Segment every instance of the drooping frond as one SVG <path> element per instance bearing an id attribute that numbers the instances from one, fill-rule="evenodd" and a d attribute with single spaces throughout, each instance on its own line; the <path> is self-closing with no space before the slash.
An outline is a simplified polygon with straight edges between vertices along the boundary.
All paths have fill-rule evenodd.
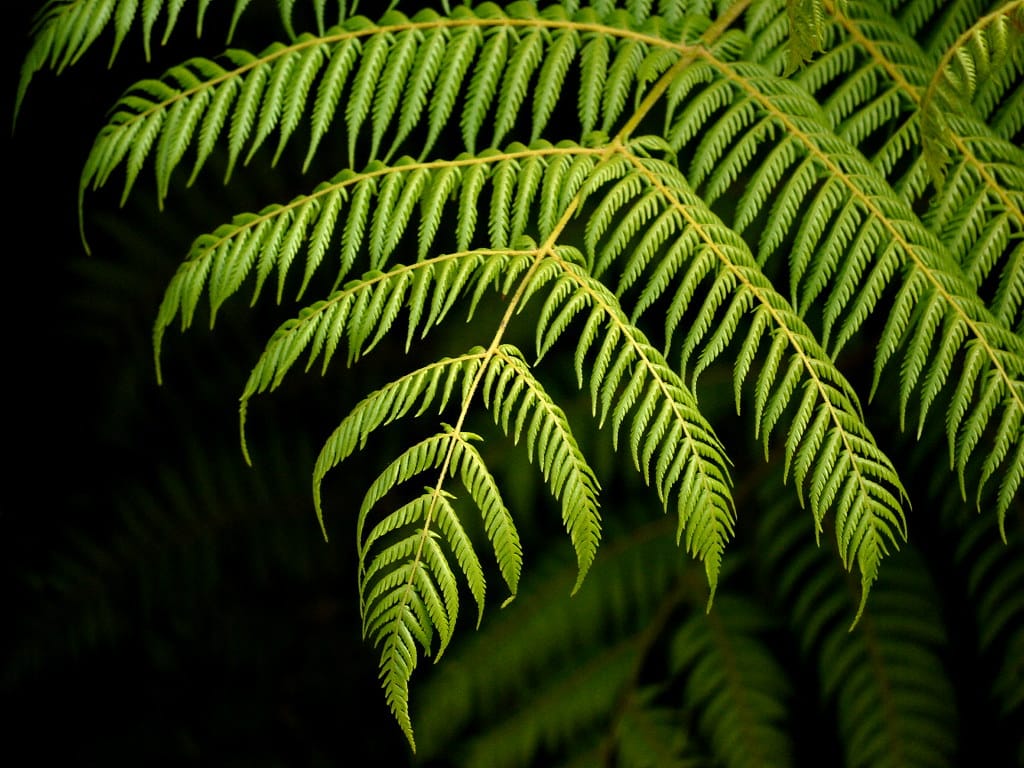
<path id="1" fill-rule="evenodd" d="M 634 166 L 601 202 L 591 219 L 589 238 L 594 263 L 607 266 L 625 253 L 631 254 L 622 269 L 624 290 L 644 272 L 653 249 L 648 243 L 654 233 L 678 232 L 673 242 L 664 242 L 665 252 L 637 302 L 638 315 L 677 282 L 665 320 L 667 346 L 684 319 L 689 328 L 682 344 L 683 369 L 689 366 L 692 354 L 700 350 L 692 369 L 695 377 L 723 352 L 738 333 L 741 322 L 750 317 L 749 329 L 737 358 L 735 372 L 736 402 L 764 339 L 770 335 L 770 347 L 757 379 L 755 394 L 756 425 L 767 446 L 769 434 L 780 422 L 802 384 L 803 392 L 789 424 L 786 446 L 786 466 L 793 471 L 801 501 L 805 486 L 818 531 L 827 512 L 835 506 L 839 549 L 847 569 L 855 562 L 860 567 L 865 601 L 882 559 L 906 534 L 902 503 L 905 494 L 893 464 L 877 446 L 863 418 L 856 393 L 799 316 L 763 275 L 744 241 L 731 232 L 691 190 L 682 174 L 668 163 L 634 157 Z M 634 248 L 632 243 L 638 227 L 627 222 L 648 220 L 675 222 L 672 228 L 651 225 Z M 712 281 L 696 314 L 692 314 L 697 290 L 708 278 Z M 636 188 L 623 185 L 631 179 Z"/>
<path id="2" fill-rule="evenodd" d="M 782 716 L 792 692 L 780 662 L 766 647 L 762 634 L 773 625 L 767 611 L 760 606 L 733 595 L 721 595 L 707 616 L 693 615 L 678 628 L 671 639 L 670 662 L 672 673 L 684 681 L 685 706 L 695 713 L 702 734 L 720 763 L 728 768 L 755 768 L 760 766 L 792 764 L 794 747 Z"/>
<path id="3" fill-rule="evenodd" d="M 458 612 L 458 588 L 440 537 L 458 562 L 482 616 L 485 586 L 482 568 L 443 482 L 450 475 L 459 477 L 480 513 L 503 577 L 514 597 L 521 567 L 521 547 L 516 528 L 484 460 L 469 441 L 477 436 L 447 426 L 444 431 L 415 445 L 392 462 L 371 485 L 363 501 L 357 525 L 364 634 L 381 648 L 381 675 L 388 704 L 409 740 L 414 745 L 408 702 L 410 679 L 418 657 L 417 645 L 430 655 L 432 633 L 439 632 L 439 656 L 452 638 Z M 323 447 L 314 472 L 314 500 L 323 525 L 320 490 L 325 474 L 362 446 L 373 431 L 409 413 L 416 406 L 421 414 L 439 398 L 442 411 L 453 394 L 460 398 L 460 424 L 477 387 L 481 385 L 485 404 L 493 410 L 496 421 L 517 440 L 526 437 L 530 454 L 562 504 L 565 524 L 578 556 L 577 590 L 595 558 L 600 536 L 596 478 L 584 460 L 564 416 L 530 372 L 522 357 L 512 346 L 493 350 L 478 349 L 416 371 L 369 395 L 342 422 Z M 440 472 L 436 480 L 423 494 L 392 511 L 370 527 L 369 516 L 377 503 L 399 486 L 432 469 Z"/>
<path id="4" fill-rule="evenodd" d="M 575 317 L 589 310 L 574 353 L 579 387 L 584 387 L 584 368 L 592 351 L 589 388 L 594 411 L 602 425 L 610 416 L 613 442 L 617 447 L 620 432 L 629 418 L 629 447 L 634 464 L 647 483 L 653 484 L 666 511 L 672 502 L 678 517 L 677 542 L 681 542 L 685 533 L 686 550 L 703 561 L 713 598 L 726 543 L 732 536 L 736 517 L 725 449 L 697 406 L 696 398 L 661 354 L 628 319 L 613 294 L 579 265 L 583 258 L 567 249 L 561 251 L 563 275 L 554 283 L 537 322 L 537 348 L 541 357 L 551 348 Z"/>
<path id="5" fill-rule="evenodd" d="M 793 518 L 792 504 L 786 499 L 766 499 L 760 505 L 759 560 L 764 564 L 764 577 L 778 586 L 778 605 L 799 639 L 802 655 L 819 670 L 821 706 L 834 706 L 846 764 L 878 767 L 951 765 L 955 747 L 956 708 L 949 679 L 943 672 L 942 661 L 946 635 L 936 608 L 935 588 L 914 547 L 908 547 L 892 558 L 879 579 L 857 625 L 851 629 L 843 618 L 856 598 L 854 588 L 827 564 L 828 558 Z"/>
<path id="6" fill-rule="evenodd" d="M 889 321 L 917 323 L 901 371 L 901 398 L 905 406 L 910 390 L 920 382 L 921 402 L 919 433 L 929 408 L 946 381 L 967 337 L 969 376 L 954 393 L 947 416 L 951 460 L 963 480 L 964 470 L 996 403 L 1001 400 L 1005 409 L 990 452 L 986 455 L 979 481 L 979 491 L 1000 470 L 1008 474 L 999 489 L 996 506 L 1000 525 L 1019 484 L 1018 474 L 1005 459 L 1019 441 L 1015 424 L 1020 418 L 1020 401 L 1016 394 L 1020 348 L 1012 329 L 1018 328 L 1023 274 L 1018 267 L 1024 243 L 1019 240 L 1024 229 L 1024 153 L 978 121 L 960 113 L 943 118 L 948 129 L 945 138 L 957 159 L 930 205 L 924 221 L 963 268 L 962 277 L 954 272 L 952 285 L 946 268 L 933 273 L 936 286 L 926 307 L 918 306 L 924 280 L 919 272 L 911 272 Z M 904 97 L 922 106 L 914 116 L 920 115 L 922 133 L 926 131 L 928 93 L 935 83 L 922 87 L 923 72 L 913 63 L 916 44 L 868 6 L 857 4 L 857 16 L 839 15 L 839 22 L 860 39 L 872 39 L 870 64 L 904 74 L 893 81 Z M 968 293 L 995 282 L 988 313 Z M 972 391 L 981 358 L 988 358 L 989 380 L 976 394 Z M 895 183 L 908 195 L 921 195 L 921 185 L 900 180 Z M 941 323 L 941 341 L 925 372 L 925 362 Z M 892 38 L 890 47 L 874 44 L 881 28 Z M 891 342 L 880 350 L 879 364 L 894 351 Z M 965 417 L 973 395 L 975 405 L 971 420 Z M 924 156 L 914 164 L 919 169 L 929 160 Z M 953 318 L 948 317 L 950 302 L 957 311 Z M 884 167 L 895 167 L 895 159 L 888 159 Z M 876 364 L 876 387 L 880 367 Z"/>
<path id="7" fill-rule="evenodd" d="M 417 406 L 416 415 L 422 414 L 439 399 L 438 412 L 443 411 L 453 395 L 457 396 L 464 412 L 477 387 L 481 386 L 484 403 L 493 413 L 496 423 L 517 442 L 525 436 L 530 460 L 536 459 L 540 471 L 563 506 L 563 519 L 577 554 L 579 570 L 577 589 L 582 582 L 596 553 L 600 536 L 600 521 L 597 480 L 583 457 L 561 409 L 553 402 L 530 372 L 521 355 L 514 347 L 506 345 L 492 350 L 475 349 L 465 355 L 422 368 L 374 392 L 354 408 L 325 444 L 314 470 L 314 500 L 323 525 L 320 485 L 327 472 L 363 446 L 372 432 L 409 413 Z M 508 561 L 507 578 L 514 583 L 512 572 L 518 573 L 518 566 Z"/>
<path id="8" fill-rule="evenodd" d="M 435 629 L 440 637 L 435 659 L 443 653 L 454 632 L 459 606 L 458 585 L 448 554 L 454 557 L 483 616 L 485 588 L 484 572 L 471 542 L 452 503 L 454 496 L 438 487 L 427 487 L 423 494 L 384 516 L 367 531 L 368 517 L 375 504 L 394 487 L 430 470 L 441 468 L 441 478 L 459 471 L 470 495 L 485 515 L 497 509 L 509 518 L 494 483 L 469 440 L 477 436 L 449 429 L 408 449 L 385 470 L 370 487 L 361 506 L 357 526 L 360 565 L 359 578 L 364 637 L 381 649 L 380 676 L 388 704 L 414 749 L 415 745 L 409 713 L 409 681 L 415 668 L 419 645 L 425 654 L 431 654 L 431 639 Z M 496 547 L 499 557 L 510 552 L 519 557 L 518 540 L 502 540 Z M 506 532 L 515 528 L 507 525 L 501 529 Z M 518 577 L 518 560 L 514 576 Z"/>

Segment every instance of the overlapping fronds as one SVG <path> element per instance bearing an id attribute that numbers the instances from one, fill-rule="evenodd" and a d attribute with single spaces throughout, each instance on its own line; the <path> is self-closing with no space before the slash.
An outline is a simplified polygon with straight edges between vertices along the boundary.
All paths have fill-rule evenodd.
<path id="1" fill-rule="evenodd" d="M 732 595 L 721 595 L 707 617 L 692 616 L 677 629 L 671 640 L 670 661 L 672 673 L 684 679 L 684 707 L 695 714 L 702 733 L 723 765 L 733 768 L 791 764 L 794 750 L 785 716 L 792 690 L 780 663 L 769 651 L 762 635 L 772 624 L 769 614 L 760 606 Z"/>
<path id="2" fill-rule="evenodd" d="M 153 158 L 159 199 L 164 199 L 171 175 L 194 144 L 193 179 L 222 140 L 228 151 L 228 175 L 240 159 L 249 160 L 276 132 L 275 162 L 304 118 L 309 118 L 309 142 L 304 164 L 308 167 L 336 117 L 343 120 L 352 165 L 361 131 L 369 127 L 369 160 L 388 147 L 383 159 L 391 157 L 419 124 L 427 124 L 420 157 L 426 157 L 449 122 L 458 121 L 466 148 L 474 152 L 486 122 L 492 124 L 487 144 L 498 145 L 515 126 L 530 97 L 531 136 L 536 140 L 548 124 L 572 63 L 579 61 L 578 111 L 584 134 L 598 127 L 607 131 L 624 112 L 632 88 L 647 86 L 689 48 L 683 43 L 655 49 L 654 42 L 675 39 L 682 32 L 664 28 L 662 19 L 648 19 L 637 26 L 628 11 L 583 9 L 573 17 L 557 5 L 540 12 L 532 3 L 518 1 L 505 10 L 487 2 L 472 10 L 463 6 L 450 19 L 427 9 L 411 17 L 392 10 L 375 23 L 356 15 L 320 34 L 304 33 L 288 44 L 274 43 L 257 54 L 230 48 L 217 60 L 196 57 L 168 71 L 163 77 L 139 82 L 121 98 L 98 137 L 83 170 L 82 189 L 103 184 L 120 165 L 125 167 L 124 195 L 128 194 L 147 158 Z M 621 36 L 623 44 L 613 51 L 615 36 Z"/>
<path id="3" fill-rule="evenodd" d="M 818 531 L 828 510 L 835 507 L 840 551 L 847 569 L 856 562 L 861 571 L 865 600 L 883 556 L 906 535 L 902 506 L 904 494 L 894 465 L 877 446 L 863 419 L 856 393 L 797 314 L 761 273 L 746 243 L 727 228 L 691 190 L 681 172 L 664 162 L 634 157 L 631 171 L 622 166 L 622 176 L 597 207 L 588 225 L 587 239 L 597 275 L 627 252 L 619 291 L 624 291 L 642 276 L 654 254 L 663 252 L 639 297 L 634 314 L 639 316 L 675 286 L 665 317 L 666 348 L 684 319 L 689 329 L 682 343 L 682 366 L 684 370 L 699 349 L 693 372 L 694 378 L 715 360 L 738 334 L 740 324 L 749 315 L 749 327 L 735 364 L 736 405 L 764 338 L 771 336 L 771 345 L 757 378 L 755 397 L 756 426 L 767 447 L 769 436 L 803 387 L 796 413 L 790 418 L 785 458 L 794 475 L 802 501 L 805 486 Z M 699 310 L 693 315 L 697 290 L 708 277 L 711 281 Z M 652 221 L 642 236 L 636 233 L 645 221 Z"/>
<path id="4" fill-rule="evenodd" d="M 979 491 L 996 472 L 1010 470 L 1011 478 L 999 491 L 997 511 L 1003 517 L 1020 481 L 1006 456 L 1021 448 L 1020 420 L 1024 412 L 1018 384 L 1024 365 L 1024 348 L 1018 336 L 987 307 L 946 246 L 891 189 L 882 174 L 853 147 L 832 131 L 817 105 L 793 85 L 748 65 L 708 61 L 706 69 L 695 66 L 678 78 L 679 100 L 688 92 L 690 104 L 676 116 L 669 138 L 679 150 L 701 135 L 689 177 L 704 197 L 714 199 L 728 188 L 766 140 L 781 136 L 746 188 L 737 207 L 737 227 L 747 228 L 769 198 L 774 197 L 767 226 L 762 232 L 760 261 L 764 263 L 783 245 L 790 247 L 789 266 L 793 302 L 802 315 L 814 308 L 821 317 L 823 333 L 834 354 L 844 347 L 881 306 L 889 313 L 875 360 L 875 387 L 885 367 L 901 348 L 900 395 L 905 408 L 916 390 L 922 422 L 956 364 L 967 358 L 970 374 L 952 391 L 946 412 L 950 462 L 961 475 L 996 408 L 1002 424 L 986 453 L 987 464 L 978 482 Z M 1011 161 L 1005 174 L 1011 190 L 1020 187 L 1020 174 Z M 881 303 L 896 279 L 903 279 L 892 305 Z M 1007 294 L 1014 295 L 1019 276 L 1006 276 Z M 711 93 L 716 100 L 711 114 L 703 105 Z M 1018 193 L 1010 192 L 1013 214 L 1017 206 Z M 789 177 L 776 194 L 779 182 L 787 173 Z"/>
<path id="5" fill-rule="evenodd" d="M 800 642 L 803 655 L 819 669 L 821 705 L 834 707 L 844 750 L 844 764 L 863 766 L 926 766 L 951 765 L 956 743 L 956 710 L 951 684 L 943 669 L 945 631 L 935 607 L 934 585 L 914 548 L 906 548 L 888 563 L 857 626 L 849 630 L 844 618 L 855 595 L 836 571 L 828 566 L 827 557 L 793 518 L 790 500 L 768 497 L 762 501 L 759 540 L 766 544 L 759 559 L 766 569 L 764 576 L 777 586 L 779 605 Z"/>
<path id="6" fill-rule="evenodd" d="M 919 324 L 908 344 L 901 372 L 901 394 L 904 405 L 909 392 L 920 380 L 921 398 L 919 433 L 929 408 L 946 382 L 955 360 L 966 360 L 969 375 L 954 392 L 947 410 L 947 431 L 951 460 L 961 477 L 993 408 L 1003 407 L 1003 416 L 980 473 L 978 496 L 987 480 L 1005 474 L 996 496 L 997 515 L 1002 520 L 1019 483 L 1014 460 L 1006 457 L 1019 443 L 1020 404 L 1018 390 L 1020 348 L 1013 330 L 1020 324 L 1022 270 L 1017 267 L 1022 256 L 1024 224 L 1024 153 L 1007 138 L 966 113 L 970 111 L 965 105 L 946 118 L 947 139 L 957 158 L 938 194 L 927 202 L 929 208 L 924 221 L 942 249 L 950 253 L 963 271 L 950 286 L 945 267 L 924 278 L 943 287 L 931 289 L 928 304 L 920 306 L 923 277 L 916 269 L 905 283 L 890 316 L 898 328 L 901 316 Z M 927 152 L 919 156 L 900 177 L 901 159 L 917 136 L 926 132 L 928 85 L 927 54 L 892 19 L 869 4 L 851 3 L 847 14 L 839 14 L 838 21 L 852 38 L 868 42 L 865 72 L 899 73 L 892 78 L 889 94 L 918 109 L 903 112 L 904 127 L 894 132 L 875 158 L 890 175 L 892 184 L 908 202 L 916 203 L 923 193 Z M 985 286 L 989 296 L 987 309 L 969 294 Z M 855 115 L 865 114 L 865 105 L 855 102 L 857 108 L 847 107 Z M 930 338 L 942 325 L 935 352 Z M 894 350 L 882 347 L 879 364 Z M 985 369 L 981 379 L 976 379 L 978 367 Z M 869 134 L 857 134 L 859 141 L 866 141 Z M 954 317 L 947 315 L 951 303 Z"/>
<path id="7" fill-rule="evenodd" d="M 522 241 L 528 225 L 536 219 L 542 233 L 549 232 L 596 161 L 597 150 L 566 141 L 554 146 L 540 139 L 531 146 L 513 145 L 503 152 L 494 150 L 477 155 L 461 154 L 452 161 L 419 162 L 407 157 L 391 165 L 372 163 L 362 174 L 347 170 L 286 205 L 271 205 L 259 212 L 239 215 L 230 223 L 196 239 L 165 294 L 153 332 L 158 359 L 164 331 L 180 315 L 183 329 L 190 325 L 204 292 L 209 296 L 212 323 L 218 307 L 255 273 L 254 302 L 271 274 L 277 270 L 277 299 L 281 299 L 286 277 L 301 249 L 307 253 L 299 297 L 334 246 L 339 250 L 335 287 L 345 279 L 358 257 L 368 250 L 369 270 L 326 299 L 307 308 L 303 315 L 274 335 L 271 367 L 261 366 L 259 388 L 264 390 L 274 375 L 278 381 L 315 333 L 319 333 L 313 356 L 323 353 L 326 366 L 353 309 L 361 310 L 349 342 L 353 360 L 381 337 L 407 303 L 409 311 L 408 346 L 422 321 L 424 333 L 443 317 L 462 290 L 477 282 L 473 307 L 485 289 L 495 282 L 505 290 L 537 253 L 536 243 Z M 419 212 L 416 235 L 419 263 L 387 266 Z M 453 209 L 455 252 L 429 257 L 450 204 Z M 490 191 L 492 200 L 485 223 L 489 248 L 473 249 L 483 225 L 477 201 Z"/>
<path id="8" fill-rule="evenodd" d="M 980 286 L 998 275 L 1001 299 L 989 303 L 997 316 L 1012 316 L 1020 304 L 1005 297 L 1013 296 L 1017 270 L 1002 268 L 1010 261 L 1009 242 L 1024 226 L 1021 202 L 1020 155 L 1012 125 L 993 120 L 994 113 L 1017 114 L 1010 103 L 1002 104 L 999 88 L 992 88 L 990 103 L 961 107 L 943 117 L 952 168 L 934 199 L 927 196 L 928 152 L 908 157 L 927 131 L 927 96 L 936 63 L 921 43 L 882 9 L 872 3 L 850 2 L 834 19 L 843 37 L 799 78 L 812 93 L 821 93 L 825 112 L 841 134 L 860 147 L 887 176 L 892 187 L 910 204 L 929 206 L 923 222 L 949 248 L 973 285 Z M 1024 79 L 1017 74 L 1017 91 L 1024 87 Z M 884 125 L 889 136 L 876 139 Z M 858 48 L 868 55 L 858 57 Z"/>

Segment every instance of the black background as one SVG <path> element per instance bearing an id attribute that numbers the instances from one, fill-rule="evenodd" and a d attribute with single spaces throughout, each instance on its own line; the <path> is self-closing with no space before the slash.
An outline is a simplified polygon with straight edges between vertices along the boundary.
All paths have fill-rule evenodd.
<path id="1" fill-rule="evenodd" d="M 308 478 L 324 429 L 303 421 L 302 408 L 289 410 L 289 429 L 253 429 L 254 470 L 245 466 L 238 442 L 237 397 L 260 347 L 244 333 L 234 334 L 230 310 L 210 334 L 203 318 L 191 339 L 174 334 L 164 361 L 167 384 L 156 386 L 149 333 L 164 289 L 192 236 L 239 210 L 248 210 L 281 195 L 270 176 L 253 170 L 231 200 L 214 177 L 200 181 L 197 204 L 160 215 L 153 201 L 151 175 L 140 181 L 139 200 L 117 211 L 120 180 L 86 199 L 86 230 L 92 254 L 86 256 L 77 223 L 78 177 L 105 114 L 126 86 L 181 59 L 174 45 L 195 46 L 191 5 L 166 49 L 155 45 L 152 63 L 143 60 L 137 23 L 110 71 L 106 69 L 110 32 L 77 64 L 58 76 L 45 69 L 33 80 L 13 131 L 5 142 L 5 459 L 7 486 L 0 519 L 4 629 L 3 699 L 6 718 L 0 761 L 9 766 L 49 765 L 73 759 L 78 765 L 402 765 L 410 754 L 379 693 L 375 654 L 360 638 L 351 541 L 341 533 L 325 543 L 312 508 Z M 4 7 L 7 44 L 2 117 L 8 127 L 35 2 L 20 1 Z M 203 40 L 203 54 L 216 54 L 225 39 L 214 28 Z M 282 318 L 276 314 L 262 321 L 269 329 Z"/>

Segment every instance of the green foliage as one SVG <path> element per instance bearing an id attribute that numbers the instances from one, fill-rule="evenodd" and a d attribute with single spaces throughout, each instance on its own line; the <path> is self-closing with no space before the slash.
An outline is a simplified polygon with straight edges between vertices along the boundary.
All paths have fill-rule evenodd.
<path id="1" fill-rule="evenodd" d="M 265 343 L 239 398 L 243 451 L 257 396 L 282 388 L 295 368 L 333 372 L 341 349 L 350 370 L 385 347 L 396 353 L 385 382 L 360 397 L 325 441 L 313 468 L 313 504 L 325 534 L 337 506 L 330 479 L 357 454 L 380 460 L 354 517 L 362 637 L 378 650 L 383 698 L 412 747 L 429 759 L 458 737 L 460 765 L 528 765 L 543 757 L 568 765 L 791 765 L 799 750 L 794 699 L 808 696 L 826 710 L 847 766 L 952 766 L 958 751 L 956 696 L 942 663 L 947 636 L 916 529 L 966 532 L 951 561 L 965 577 L 965 600 L 978 611 L 979 648 L 995 654 L 1001 718 L 1021 717 L 1022 665 L 1019 535 L 1024 442 L 1024 3 L 963 3 L 747 0 L 367 5 L 278 0 L 279 39 L 194 57 L 127 88 L 100 127 L 79 179 L 80 219 L 86 227 L 88 193 L 119 182 L 124 205 L 149 171 L 160 208 L 217 170 L 225 185 L 241 184 L 255 161 L 302 169 L 305 190 L 198 234 L 166 289 L 153 330 L 158 379 L 167 329 L 215 319 L 251 285 L 251 305 L 297 303 Z M 137 25 L 148 61 L 160 16 L 165 43 L 188 7 L 202 39 L 207 16 L 224 12 L 230 42 L 254 4 L 144 0 L 48 0 L 39 14 L 16 96 L 16 111 L 39 70 L 62 72 L 105 43 L 112 62 Z M 546 540 L 554 534 L 508 500 L 531 470 L 554 498 L 577 565 L 570 579 Z M 911 515 L 937 498 L 979 508 L 976 522 Z M 447 657 L 425 684 L 418 716 L 410 690 L 420 657 Z M 387 426 L 408 427 L 390 461 L 370 450 Z M 492 572 L 511 593 L 498 619 L 485 617 Z M 456 632 L 465 588 L 477 607 L 472 640 Z M 515 472 L 500 471 L 501 443 L 526 451 Z M 787 672 L 788 655 L 817 683 L 808 691 Z M 918 456 L 930 456 L 929 487 L 913 477 Z M 654 503 L 673 513 L 667 526 L 646 511 Z M 573 386 L 589 400 L 591 419 L 575 404 Z"/>

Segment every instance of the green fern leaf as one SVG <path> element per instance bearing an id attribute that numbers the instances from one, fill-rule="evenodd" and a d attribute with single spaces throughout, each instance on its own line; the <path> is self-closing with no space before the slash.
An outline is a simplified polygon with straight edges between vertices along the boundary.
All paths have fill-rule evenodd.
<path id="1" fill-rule="evenodd" d="M 843 561 L 849 569 L 855 560 L 861 569 L 864 601 L 877 574 L 880 560 L 906 533 L 901 501 L 906 496 L 893 464 L 877 447 L 864 422 L 855 392 L 814 338 L 811 331 L 761 273 L 745 245 L 713 215 L 691 191 L 679 171 L 665 163 L 645 159 L 636 163 L 645 176 L 645 184 L 661 191 L 663 205 L 672 208 L 703 240 L 704 259 L 695 259 L 675 295 L 666 320 L 668 342 L 699 284 L 715 266 L 720 270 L 695 317 L 688 318 L 690 329 L 683 344 L 683 366 L 687 365 L 692 351 L 702 348 L 694 372 L 695 376 L 722 352 L 752 306 L 771 319 L 753 323 L 737 372 L 745 374 L 769 324 L 778 330 L 758 381 L 755 396 L 756 425 L 767 443 L 768 436 L 789 405 L 798 383 L 805 379 L 807 389 L 786 441 L 787 466 L 793 466 L 798 489 L 809 483 L 811 507 L 819 528 L 825 512 L 836 504 Z M 690 239 L 679 249 L 680 259 L 663 262 L 679 268 L 694 246 Z M 777 373 L 787 346 L 793 351 L 784 376 L 779 380 Z M 715 316 L 729 295 L 733 296 L 723 319 Z M 708 340 L 704 338 L 711 327 L 718 329 Z M 667 287 L 668 282 L 660 278 L 654 284 Z M 614 254 L 624 249 L 617 243 Z M 653 299 L 641 296 L 646 305 Z"/>
<path id="2" fill-rule="evenodd" d="M 59 74 L 79 60 L 112 23 L 115 37 L 112 45 L 109 63 L 113 63 L 136 17 L 140 15 L 139 0 L 49 0 L 35 15 L 32 32 L 33 43 L 23 63 L 15 100 L 14 115 L 16 119 L 32 78 L 43 69 L 47 67 Z M 150 59 L 152 32 L 157 17 L 164 5 L 163 0 L 145 0 L 141 11 L 143 32 L 143 43 L 146 59 Z M 167 0 L 164 40 L 165 43 L 175 27 L 185 0 Z M 211 0 L 200 0 L 197 13 L 197 36 L 201 33 L 203 17 Z"/>
<path id="3" fill-rule="evenodd" d="M 555 108 L 570 65 L 576 57 L 579 47 L 579 35 L 575 29 L 565 29 L 552 32 L 553 39 L 549 50 L 543 60 L 539 73 L 532 113 L 532 127 L 531 142 L 539 139 Z"/>
<path id="4" fill-rule="evenodd" d="M 561 502 L 563 521 L 576 552 L 578 572 L 573 594 L 579 590 L 596 556 L 601 533 L 598 495 L 599 484 L 576 442 L 565 414 L 553 401 L 533 375 L 519 351 L 510 345 L 504 345 L 494 353 L 483 380 L 482 398 L 507 436 L 510 432 L 515 443 L 525 437 L 529 459 L 536 462 L 553 494 Z"/>
<path id="5" fill-rule="evenodd" d="M 582 363 L 596 337 L 593 329 L 605 322 L 604 339 L 594 357 L 590 385 L 591 398 L 601 423 L 611 414 L 613 441 L 617 444 L 620 427 L 630 411 L 634 411 L 629 444 L 636 468 L 654 485 L 666 510 L 673 495 L 678 517 L 677 543 L 686 535 L 686 550 L 704 562 L 713 597 L 726 541 L 731 537 L 736 515 L 729 491 L 728 460 L 719 441 L 697 408 L 696 399 L 639 330 L 631 325 L 612 294 L 573 262 L 565 259 L 560 266 L 565 274 L 556 281 L 538 321 L 538 356 L 544 356 L 574 317 L 589 307 L 588 332 L 581 334 L 576 353 L 577 370 L 582 388 Z"/>
<path id="6" fill-rule="evenodd" d="M 378 85 L 374 98 L 372 110 L 372 129 L 369 155 L 372 159 L 377 156 L 386 129 L 390 124 L 397 109 L 420 43 L 418 30 L 409 29 L 396 34 Z M 396 17 L 393 23 L 407 22 L 403 17 L 400 22 Z"/>
<path id="7" fill-rule="evenodd" d="M 477 135 L 484 123 L 487 110 L 498 91 L 500 77 L 508 54 L 510 30 L 500 26 L 494 26 L 485 33 L 485 40 L 471 78 L 466 95 L 466 105 L 460 121 L 464 143 L 470 152 L 475 152 Z"/>
<path id="8" fill-rule="evenodd" d="M 536 29 L 521 37 L 512 51 L 501 83 L 495 118 L 494 132 L 492 140 L 494 144 L 499 144 L 513 127 L 527 95 L 529 81 L 540 64 L 544 54 L 544 40 L 541 30 Z"/>
<path id="9" fill-rule="evenodd" d="M 391 156 L 419 123 L 428 103 L 433 104 L 430 91 L 439 75 L 449 42 L 448 32 L 439 26 L 424 33 L 424 39 L 417 50 L 411 68 L 411 72 L 400 100 L 401 112 L 392 143 L 385 160 Z M 414 21 L 430 22 L 436 15 L 428 9 L 414 17 Z"/>

